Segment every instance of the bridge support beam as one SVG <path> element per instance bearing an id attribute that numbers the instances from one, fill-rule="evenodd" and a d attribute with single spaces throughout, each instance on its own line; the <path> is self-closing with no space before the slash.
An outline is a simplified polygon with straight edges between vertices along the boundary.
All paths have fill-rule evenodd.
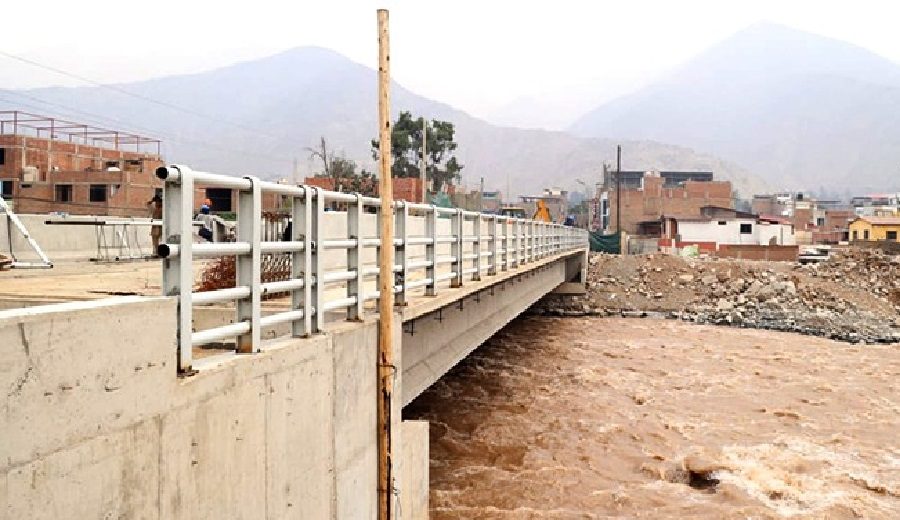
<path id="1" fill-rule="evenodd" d="M 402 347 L 403 371 L 402 402 L 405 406 L 476 348 L 543 296 L 566 281 L 567 259 L 561 259 L 494 284 L 438 310 L 408 321 L 403 334 Z"/>

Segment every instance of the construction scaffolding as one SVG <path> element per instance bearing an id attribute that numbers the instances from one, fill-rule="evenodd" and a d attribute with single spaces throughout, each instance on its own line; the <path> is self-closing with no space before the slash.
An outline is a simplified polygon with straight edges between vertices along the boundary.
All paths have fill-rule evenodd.
<path id="1" fill-rule="evenodd" d="M 108 129 L 58 118 L 52 117 L 16 110 L 0 111 L 0 135 L 31 135 L 35 137 L 91 146 L 102 146 L 109 147 L 115 150 L 122 150 L 124 146 L 135 145 L 132 151 L 139 152 L 155 148 L 155 154 L 160 156 L 161 148 L 161 140 L 155 139 L 128 132 Z"/>

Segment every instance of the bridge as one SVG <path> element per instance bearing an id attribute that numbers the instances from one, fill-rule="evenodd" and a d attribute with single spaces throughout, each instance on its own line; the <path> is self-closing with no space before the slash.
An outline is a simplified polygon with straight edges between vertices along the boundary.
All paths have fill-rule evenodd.
<path id="1" fill-rule="evenodd" d="M 184 166 L 169 166 L 156 171 L 165 182 L 162 259 L 162 297 L 131 296 L 0 311 L 0 378 L 7 393 L 2 420 L 0 502 L 9 518 L 375 518 L 377 505 L 376 398 L 378 237 L 376 223 L 381 200 L 364 196 L 194 171 Z M 394 236 L 395 362 L 392 438 L 396 479 L 394 498 L 400 518 L 427 518 L 428 492 L 428 424 L 402 420 L 402 408 L 498 330 L 550 291 L 579 291 L 583 286 L 588 244 L 585 231 L 555 224 L 398 201 L 393 204 Z M 192 228 L 194 193 L 197 186 L 237 190 L 238 214 L 233 242 L 196 242 Z M 222 256 L 234 257 L 234 286 L 207 291 L 194 290 L 198 270 Z M 286 240 L 266 228 L 262 198 L 279 196 L 291 209 L 291 227 Z M 289 275 L 272 278 L 266 268 L 273 262 L 287 263 Z"/>

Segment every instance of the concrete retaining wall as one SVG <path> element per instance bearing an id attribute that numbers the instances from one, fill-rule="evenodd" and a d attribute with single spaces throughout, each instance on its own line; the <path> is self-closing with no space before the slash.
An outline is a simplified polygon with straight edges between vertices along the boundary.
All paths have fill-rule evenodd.
<path id="1" fill-rule="evenodd" d="M 120 518 L 197 519 L 376 518 L 375 369 L 376 323 L 342 323 L 325 335 L 272 342 L 261 354 L 198 359 L 199 374 L 179 379 L 175 371 L 175 303 L 173 299 L 129 297 L 0 311 L 0 384 L 7 394 L 0 415 L 0 509 L 6 518 L 51 519 Z M 398 451 L 398 487 L 405 511 L 427 511 L 427 430 L 418 425 L 400 426 L 399 397 L 396 401 L 395 445 Z M 423 481 L 404 486 L 403 475 Z M 402 435 L 408 431 L 410 446 L 404 447 Z"/>
<path id="2" fill-rule="evenodd" d="M 65 260 L 85 260 L 96 256 L 97 248 L 96 227 L 87 225 L 46 225 L 46 221 L 51 218 L 59 218 L 46 215 L 23 214 L 18 216 L 31 235 L 52 261 Z M 151 255 L 150 226 L 136 226 L 130 228 L 127 238 L 133 249 Z M 20 232 L 13 225 L 12 232 L 13 241 L 12 246 L 14 254 L 22 261 L 34 261 L 39 259 Z M 5 215 L 0 218 L 0 253 L 8 254 L 9 242 Z M 112 230 L 106 230 L 108 240 L 112 240 Z"/>

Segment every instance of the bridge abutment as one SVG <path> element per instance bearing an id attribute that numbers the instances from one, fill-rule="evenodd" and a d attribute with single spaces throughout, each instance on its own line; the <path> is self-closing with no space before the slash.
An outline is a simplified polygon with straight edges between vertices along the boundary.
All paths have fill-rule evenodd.
<path id="1" fill-rule="evenodd" d="M 7 393 L 0 422 L 1 507 L 5 518 L 53 519 L 76 518 L 375 518 L 376 506 L 375 340 L 377 333 L 376 321 L 337 324 L 327 332 L 307 338 L 287 338 L 271 342 L 262 352 L 250 355 L 220 355 L 197 359 L 197 374 L 179 379 L 174 366 L 175 299 L 126 297 L 0 312 L 0 382 Z M 397 500 L 409 514 L 427 511 L 427 424 L 401 424 L 399 392 L 395 401 Z M 407 485 L 403 476 L 418 479 Z"/>

